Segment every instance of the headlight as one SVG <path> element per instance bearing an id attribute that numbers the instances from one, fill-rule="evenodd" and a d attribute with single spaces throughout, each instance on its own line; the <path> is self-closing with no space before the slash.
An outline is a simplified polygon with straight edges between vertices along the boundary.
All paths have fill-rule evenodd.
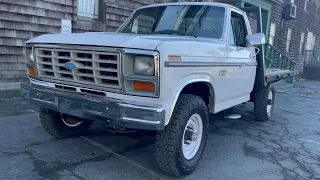
<path id="1" fill-rule="evenodd" d="M 135 56 L 134 69 L 134 73 L 141 75 L 145 75 L 152 76 L 155 74 L 155 70 L 154 57 L 146 56 Z"/>
<path id="2" fill-rule="evenodd" d="M 29 47 L 27 47 L 26 50 L 26 55 L 25 53 L 26 58 L 26 62 L 29 62 L 34 63 L 34 60 L 33 49 Z"/>

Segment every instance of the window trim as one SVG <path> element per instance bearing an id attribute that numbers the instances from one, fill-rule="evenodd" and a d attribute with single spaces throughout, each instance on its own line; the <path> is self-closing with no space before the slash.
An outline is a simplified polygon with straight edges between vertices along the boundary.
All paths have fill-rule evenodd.
<path id="1" fill-rule="evenodd" d="M 311 47 L 313 51 L 316 47 L 316 41 L 317 43 L 316 39 L 317 41 L 317 36 L 314 34 L 313 33 L 312 43 Z"/>
<path id="2" fill-rule="evenodd" d="M 305 50 L 305 46 L 306 42 L 305 41 L 306 37 L 306 33 L 305 32 L 301 32 L 300 41 L 299 54 L 302 55 L 303 55 Z"/>
<path id="3" fill-rule="evenodd" d="M 308 9 L 308 4 L 309 0 L 303 0 L 305 1 L 304 4 L 304 10 L 305 12 L 309 12 Z"/>
<path id="4" fill-rule="evenodd" d="M 79 12 L 79 0 L 77 0 L 77 15 L 79 20 L 83 21 L 87 21 L 104 22 L 105 20 L 105 15 L 104 17 L 105 12 L 105 8 L 104 1 L 102 0 L 97 0 L 98 2 L 97 7 L 98 5 L 97 9 L 98 13 L 97 14 L 99 15 L 93 16 L 95 15 L 90 16 L 89 14 L 89 16 L 84 13 Z"/>
<path id="5" fill-rule="evenodd" d="M 230 36 L 229 37 L 230 32 L 229 32 L 231 29 L 232 27 L 233 35 L 234 39 L 235 37 L 234 32 L 231 21 L 232 17 L 232 13 L 236 13 L 237 15 L 242 17 L 243 18 L 244 26 L 244 27 L 246 31 L 245 42 L 246 44 L 246 36 L 248 35 L 251 34 L 251 30 L 248 29 L 248 23 L 243 13 L 241 12 L 236 11 L 232 10 L 230 12 L 230 19 L 228 21 L 229 26 L 231 26 L 231 28 L 230 27 L 228 28 L 227 41 L 226 41 L 228 45 L 234 47 L 247 48 L 247 44 L 246 46 L 238 46 L 236 43 L 235 38 L 234 40 L 235 44 L 233 45 L 229 44 L 229 40 Z"/>
<path id="6" fill-rule="evenodd" d="M 314 50 L 314 49 L 316 46 L 316 42 L 317 36 L 315 35 L 316 34 L 310 31 L 308 31 L 307 36 L 307 40 L 305 44 L 306 44 L 305 46 L 305 50 Z"/>
<path id="7" fill-rule="evenodd" d="M 278 23 L 272 22 L 270 23 L 269 34 L 269 39 L 268 40 L 269 44 L 274 45 L 276 37 L 275 39 L 276 36 L 277 24 Z M 271 37 L 272 33 L 271 34 L 272 27 L 271 29 L 272 25 L 274 25 L 274 35 L 272 36 Z M 273 37 L 273 43 L 270 43 L 270 38 Z"/>
<path id="8" fill-rule="evenodd" d="M 292 39 L 293 29 L 292 28 L 288 28 L 287 34 L 286 45 L 286 50 L 287 54 L 289 52 L 291 52 Z M 288 42 L 290 42 L 289 46 L 288 43 Z M 289 33 L 290 31 L 290 35 L 289 37 Z"/>

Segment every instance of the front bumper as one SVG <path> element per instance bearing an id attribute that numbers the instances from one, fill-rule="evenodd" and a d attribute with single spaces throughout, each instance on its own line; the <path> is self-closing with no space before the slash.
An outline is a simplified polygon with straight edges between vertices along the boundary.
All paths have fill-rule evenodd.
<path id="1" fill-rule="evenodd" d="M 104 121 L 113 125 L 129 128 L 137 129 L 156 130 L 160 130 L 164 129 L 165 112 L 164 108 L 151 105 L 138 105 L 134 102 L 126 102 L 126 101 L 82 93 L 54 88 L 50 88 L 28 83 L 21 83 L 21 95 L 25 98 L 33 105 L 39 108 L 48 109 L 77 117 L 94 120 Z"/>

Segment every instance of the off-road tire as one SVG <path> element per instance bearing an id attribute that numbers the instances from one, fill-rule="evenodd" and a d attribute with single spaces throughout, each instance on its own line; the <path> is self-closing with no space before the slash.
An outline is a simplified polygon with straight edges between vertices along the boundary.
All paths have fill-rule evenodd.
<path id="1" fill-rule="evenodd" d="M 258 121 L 263 121 L 261 122 L 267 121 L 269 120 L 273 112 L 275 99 L 275 90 L 273 85 L 271 84 L 270 84 L 265 87 L 259 88 L 255 98 L 254 105 L 254 110 L 255 120 Z M 267 111 L 267 107 L 270 102 L 268 97 L 271 90 L 272 94 L 271 110 L 269 114 Z"/>
<path id="2" fill-rule="evenodd" d="M 197 167 L 204 151 L 207 141 L 209 121 L 208 109 L 205 103 L 199 96 L 188 94 L 182 94 L 179 98 L 176 105 L 169 124 L 165 128 L 163 131 L 158 131 L 156 137 L 156 155 L 158 164 L 162 170 L 166 173 L 174 176 L 181 177 L 189 174 L 193 172 Z M 187 160 L 184 156 L 182 150 L 182 139 L 185 127 L 190 117 L 195 113 L 199 114 L 202 119 L 203 127 L 203 131 L 201 143 L 198 151 L 196 155 L 191 160 Z"/>
<path id="3" fill-rule="evenodd" d="M 61 114 L 58 113 L 50 110 L 44 109 L 40 109 L 39 112 L 39 116 L 41 124 L 43 127 L 49 134 L 58 139 L 63 139 L 67 138 L 76 137 L 82 135 L 88 130 L 92 123 L 93 122 L 88 120 L 84 120 L 81 124 L 76 127 L 69 127 L 63 123 L 62 119 Z"/>

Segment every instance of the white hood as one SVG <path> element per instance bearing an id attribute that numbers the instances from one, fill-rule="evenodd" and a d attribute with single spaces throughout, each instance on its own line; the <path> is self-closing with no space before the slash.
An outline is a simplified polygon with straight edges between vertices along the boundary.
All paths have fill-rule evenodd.
<path id="1" fill-rule="evenodd" d="M 156 39 L 149 36 L 142 36 L 134 34 L 114 33 L 98 32 L 91 33 L 79 33 L 57 34 L 50 34 L 42 35 L 38 37 L 31 39 L 26 44 L 66 44 L 77 45 L 100 46 L 117 47 L 130 48 L 144 49 L 151 50 L 155 50 L 162 41 L 160 39 Z"/>

